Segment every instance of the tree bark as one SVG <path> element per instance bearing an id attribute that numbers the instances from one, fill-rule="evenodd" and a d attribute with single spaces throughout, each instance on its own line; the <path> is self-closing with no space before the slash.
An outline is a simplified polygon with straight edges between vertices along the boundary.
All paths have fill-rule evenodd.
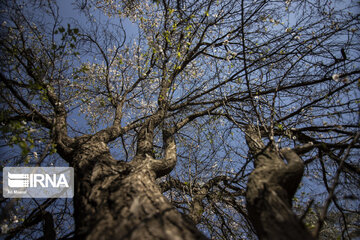
<path id="1" fill-rule="evenodd" d="M 246 132 L 246 140 L 251 154 L 254 158 L 254 164 L 255 168 L 251 174 L 248 181 L 246 194 L 247 206 L 249 217 L 260 239 L 295 240 L 314 239 L 291 209 L 292 199 L 301 180 L 303 173 L 304 165 L 301 159 L 294 151 L 289 148 L 282 149 L 279 153 L 272 145 L 265 146 L 261 139 L 260 132 L 252 125 L 247 127 Z M 287 164 L 282 160 L 281 155 L 286 159 Z"/>
<path id="2" fill-rule="evenodd" d="M 135 159 L 129 163 L 114 160 L 111 155 L 106 144 L 98 141 L 90 141 L 81 145 L 76 152 L 72 161 L 76 176 L 75 183 L 75 192 L 74 207 L 76 239 L 199 239 L 207 239 L 196 228 L 194 224 L 190 222 L 175 209 L 162 194 L 155 181 L 157 174 L 153 166 L 154 159 L 149 156 L 143 157 L 139 155 L 135 157 L 144 159 Z"/>

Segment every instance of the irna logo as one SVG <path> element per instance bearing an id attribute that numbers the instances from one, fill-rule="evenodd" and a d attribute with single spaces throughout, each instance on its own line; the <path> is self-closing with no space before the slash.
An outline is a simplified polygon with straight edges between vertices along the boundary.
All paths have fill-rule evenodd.
<path id="1" fill-rule="evenodd" d="M 74 180 L 73 168 L 69 167 L 5 167 L 3 170 L 3 196 L 7 198 L 73 198 Z"/>
<path id="2" fill-rule="evenodd" d="M 69 185 L 66 179 L 65 174 L 58 174 L 60 175 L 54 174 L 15 174 L 8 172 L 8 183 L 9 187 L 13 188 L 26 187 L 37 187 L 39 186 L 48 188 L 49 186 L 57 188 L 62 187 L 69 187 Z"/>

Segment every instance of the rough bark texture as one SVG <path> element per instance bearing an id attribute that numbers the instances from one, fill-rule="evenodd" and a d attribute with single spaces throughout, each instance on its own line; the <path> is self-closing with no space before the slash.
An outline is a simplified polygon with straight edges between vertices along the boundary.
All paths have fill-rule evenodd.
<path id="1" fill-rule="evenodd" d="M 130 163 L 119 162 L 113 159 L 106 144 L 102 142 L 89 141 L 80 147 L 74 156 L 73 163 L 76 175 L 75 183 L 76 187 L 74 210 L 75 208 L 76 239 L 198 239 L 206 239 L 196 228 L 194 224 L 185 219 L 167 200 L 162 194 L 155 181 L 157 174 L 154 170 L 154 161 L 161 161 L 148 156 L 142 159 L 135 159 Z M 155 167 L 159 167 L 160 163 L 156 162 Z M 169 164 L 164 164 L 164 168 L 167 168 Z M 142 158 L 141 155 L 135 158 Z"/>
<path id="2" fill-rule="evenodd" d="M 254 156 L 254 161 L 255 169 L 250 175 L 247 186 L 246 196 L 248 213 L 251 221 L 255 228 L 259 239 L 295 240 L 314 239 L 311 235 L 292 211 L 291 208 L 292 199 L 301 180 L 303 173 L 304 165 L 301 159 L 294 151 L 289 148 L 282 149 L 279 154 L 271 145 L 265 146 L 261 139 L 260 134 L 254 126 L 249 126 L 246 130 L 246 138 L 250 153 Z M 281 155 L 286 159 L 287 164 L 282 160 Z"/>

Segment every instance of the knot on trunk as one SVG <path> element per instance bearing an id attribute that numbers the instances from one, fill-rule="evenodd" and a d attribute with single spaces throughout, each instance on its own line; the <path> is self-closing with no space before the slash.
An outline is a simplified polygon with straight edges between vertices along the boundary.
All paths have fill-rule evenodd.
<path id="1" fill-rule="evenodd" d="M 297 218 L 291 209 L 292 199 L 301 180 L 304 170 L 304 166 L 303 162 L 296 152 L 289 148 L 284 148 L 279 151 L 271 145 L 265 146 L 261 138 L 260 130 L 253 125 L 248 125 L 245 132 L 249 151 L 254 157 L 254 163 L 255 169 L 250 175 L 247 186 L 246 196 L 248 213 L 260 239 L 312 239 L 311 235 Z M 282 159 L 285 158 L 287 165 Z"/>

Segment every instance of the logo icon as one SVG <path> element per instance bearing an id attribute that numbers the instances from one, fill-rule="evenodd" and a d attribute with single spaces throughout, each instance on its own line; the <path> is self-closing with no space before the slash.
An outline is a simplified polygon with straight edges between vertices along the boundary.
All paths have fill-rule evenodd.
<path id="1" fill-rule="evenodd" d="M 69 167 L 5 167 L 3 170 L 3 196 L 6 198 L 73 198 L 74 180 L 73 168 Z"/>
<path id="2" fill-rule="evenodd" d="M 8 174 L 8 183 L 9 187 L 14 188 L 19 188 L 29 187 L 29 174 L 11 174 L 9 171 Z"/>

